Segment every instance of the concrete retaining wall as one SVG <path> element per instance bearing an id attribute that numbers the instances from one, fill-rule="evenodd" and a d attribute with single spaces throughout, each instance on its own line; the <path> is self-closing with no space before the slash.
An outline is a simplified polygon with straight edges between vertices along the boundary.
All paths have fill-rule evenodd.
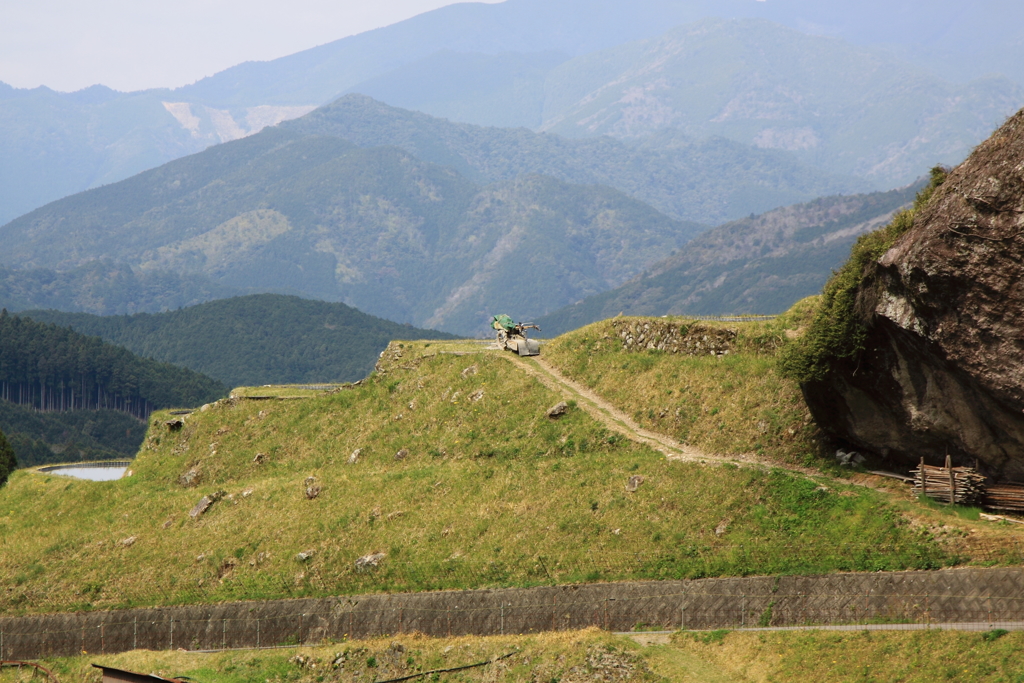
<path id="1" fill-rule="evenodd" d="M 955 570 L 614 583 L 491 590 L 454 591 L 253 602 L 0 618 L 0 659 L 24 659 L 92 653 L 115 653 L 139 648 L 205 650 L 263 647 L 416 632 L 433 636 L 525 633 L 595 626 L 610 630 L 629 630 L 635 627 L 706 629 L 764 625 L 842 624 L 873 621 L 940 622 L 983 622 L 1024 620 L 1024 568 L 968 569 Z"/>

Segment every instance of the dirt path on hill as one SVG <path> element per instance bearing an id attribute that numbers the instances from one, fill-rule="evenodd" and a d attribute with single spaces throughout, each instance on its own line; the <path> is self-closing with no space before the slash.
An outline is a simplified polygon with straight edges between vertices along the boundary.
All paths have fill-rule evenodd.
<path id="1" fill-rule="evenodd" d="M 577 405 L 606 427 L 634 441 L 642 443 L 662 453 L 669 459 L 693 462 L 728 462 L 758 464 L 756 460 L 742 456 L 726 457 L 718 455 L 711 455 L 691 446 L 677 442 L 665 435 L 643 428 L 622 411 L 586 387 L 565 376 L 541 357 L 522 358 L 511 355 L 503 355 L 509 360 L 540 381 L 548 388 L 567 399 L 576 401 Z"/>

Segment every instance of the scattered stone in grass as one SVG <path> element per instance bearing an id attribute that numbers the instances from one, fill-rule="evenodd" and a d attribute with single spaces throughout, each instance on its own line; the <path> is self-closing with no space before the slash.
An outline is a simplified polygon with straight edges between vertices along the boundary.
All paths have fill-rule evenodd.
<path id="1" fill-rule="evenodd" d="M 372 570 L 377 568 L 386 556 L 386 553 L 378 552 L 359 557 L 355 562 L 355 567 L 356 571 L 363 572 Z"/>
<path id="2" fill-rule="evenodd" d="M 397 461 L 405 460 L 409 455 L 408 449 L 401 449 L 395 454 L 394 459 Z"/>
<path id="3" fill-rule="evenodd" d="M 317 498 L 321 492 L 322 487 L 318 485 L 312 485 L 306 487 L 305 494 L 307 499 L 312 500 Z"/>
<path id="4" fill-rule="evenodd" d="M 310 669 L 312 670 L 317 668 L 317 660 L 311 656 L 301 654 L 297 654 L 289 660 L 289 662 L 300 668 Z"/>
<path id="5" fill-rule="evenodd" d="M 415 410 L 416 406 L 416 402 L 414 401 L 410 401 L 408 405 L 408 409 L 411 411 Z"/>
<path id="6" fill-rule="evenodd" d="M 201 480 L 201 472 L 197 467 L 193 467 L 183 474 L 178 477 L 178 482 L 182 487 L 189 488 L 193 488 L 199 484 Z"/>
<path id="7" fill-rule="evenodd" d="M 450 535 L 453 531 L 452 527 L 450 526 L 446 526 L 441 532 L 441 537 L 446 537 Z"/>
<path id="8" fill-rule="evenodd" d="M 192 519 L 196 519 L 201 515 L 208 511 L 212 504 L 226 495 L 224 491 L 218 491 L 218 492 L 202 497 L 190 511 L 189 514 Z"/>
<path id="9" fill-rule="evenodd" d="M 464 369 L 460 374 L 465 378 L 472 376 L 477 374 L 478 370 L 478 366 L 475 364 L 473 364 Z"/>
<path id="10" fill-rule="evenodd" d="M 546 413 L 549 418 L 554 419 L 560 418 L 568 412 L 568 404 L 565 402 L 560 402 L 549 408 Z"/>
<path id="11" fill-rule="evenodd" d="M 196 558 L 196 562 L 201 562 L 205 560 L 206 556 L 205 554 L 199 554 Z"/>
<path id="12" fill-rule="evenodd" d="M 621 533 L 621 528 L 615 528 L 617 529 L 614 529 L 610 532 L 614 535 L 620 535 Z"/>
<path id="13" fill-rule="evenodd" d="M 714 531 L 716 537 L 720 537 L 725 534 L 731 521 L 731 518 L 723 518 L 717 526 Z"/>
<path id="14" fill-rule="evenodd" d="M 167 529 L 173 524 L 173 518 L 169 518 L 162 524 L 162 528 L 166 530 Z"/>
<path id="15" fill-rule="evenodd" d="M 216 430 L 216 435 L 219 436 L 226 434 L 231 432 L 231 429 L 226 427 L 221 427 Z"/>
<path id="16" fill-rule="evenodd" d="M 266 462 L 267 456 L 265 453 L 259 452 L 254 457 L 252 462 L 257 465 L 261 465 Z"/>
<path id="17" fill-rule="evenodd" d="M 405 646 L 401 643 L 397 641 L 393 641 L 389 647 L 390 651 L 394 654 L 403 654 L 406 650 Z"/>
<path id="18" fill-rule="evenodd" d="M 183 420 L 179 419 L 169 420 L 164 423 L 168 430 L 168 431 L 173 432 L 180 431 L 184 424 Z"/>
<path id="19" fill-rule="evenodd" d="M 404 515 L 404 511 L 398 510 L 400 511 L 394 511 L 390 513 L 385 517 L 389 521 L 396 519 Z"/>
<path id="20" fill-rule="evenodd" d="M 461 392 L 457 391 L 451 395 L 450 402 L 454 404 L 454 402 L 455 404 L 460 396 L 460 393 Z"/>
<path id="21" fill-rule="evenodd" d="M 247 489 L 243 491 L 242 491 L 241 495 L 243 498 L 247 498 L 253 494 L 253 489 Z"/>
<path id="22" fill-rule="evenodd" d="M 381 510 L 379 506 L 375 506 L 371 511 L 369 515 L 369 519 L 378 519 L 381 515 Z"/>
<path id="23" fill-rule="evenodd" d="M 356 464 L 360 457 L 362 448 L 357 448 L 350 454 L 347 460 L 347 464 Z"/>
<path id="24" fill-rule="evenodd" d="M 632 475 L 628 480 L 625 487 L 626 491 L 631 493 L 637 491 L 640 486 L 644 483 L 645 477 L 641 475 Z"/>
<path id="25" fill-rule="evenodd" d="M 484 389 L 480 389 L 469 395 L 469 399 L 473 402 L 477 402 L 484 397 Z"/>
<path id="26" fill-rule="evenodd" d="M 260 410 L 257 415 L 258 420 L 259 419 L 263 419 L 269 415 L 268 411 L 264 410 Z"/>
<path id="27" fill-rule="evenodd" d="M 205 412 L 209 411 L 212 407 L 212 405 L 210 404 L 205 404 L 201 406 L 200 411 L 201 412 Z"/>
<path id="28" fill-rule="evenodd" d="M 119 541 L 118 545 L 125 548 L 130 547 L 135 544 L 137 540 L 137 536 L 133 535 L 123 539 Z"/>
<path id="29" fill-rule="evenodd" d="M 195 519 L 208 510 L 213 503 L 209 496 L 205 496 L 199 500 L 199 501 L 194 508 L 188 511 L 188 516 Z"/>
<path id="30" fill-rule="evenodd" d="M 301 551 L 296 555 L 296 559 L 301 562 L 305 562 L 310 560 L 315 554 L 315 550 L 311 549 L 309 550 Z"/>

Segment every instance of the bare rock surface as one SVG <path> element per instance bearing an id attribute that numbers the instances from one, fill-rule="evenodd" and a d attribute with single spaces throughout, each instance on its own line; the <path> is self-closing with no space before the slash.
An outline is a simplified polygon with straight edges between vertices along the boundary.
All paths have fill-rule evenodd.
<path id="1" fill-rule="evenodd" d="M 1024 480 L 1024 110 L 1013 116 L 951 173 L 915 217 L 913 225 L 876 263 L 870 264 L 857 293 L 856 313 L 868 326 L 864 353 L 835 369 L 826 380 L 804 384 L 805 397 L 818 422 L 844 442 L 894 459 L 915 462 L 923 456 L 929 464 L 939 464 L 948 451 L 958 464 L 973 464 L 978 458 L 985 473 L 996 478 Z"/>

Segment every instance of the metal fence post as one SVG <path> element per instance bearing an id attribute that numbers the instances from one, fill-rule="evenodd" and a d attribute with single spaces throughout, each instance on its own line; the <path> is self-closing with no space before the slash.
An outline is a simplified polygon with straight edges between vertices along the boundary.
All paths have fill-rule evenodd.
<path id="1" fill-rule="evenodd" d="M 500 634 L 504 636 L 504 609 L 505 605 L 503 600 L 500 604 Z M 2 639 L 0 639 L 0 642 L 2 642 Z"/>
<path id="2" fill-rule="evenodd" d="M 137 650 L 137 630 L 138 618 L 139 617 L 135 616 L 133 622 L 133 650 Z"/>
<path id="3" fill-rule="evenodd" d="M 173 639 L 174 633 L 174 619 L 172 615 L 170 618 L 170 649 L 172 650 L 174 649 L 173 645 L 174 643 Z"/>

